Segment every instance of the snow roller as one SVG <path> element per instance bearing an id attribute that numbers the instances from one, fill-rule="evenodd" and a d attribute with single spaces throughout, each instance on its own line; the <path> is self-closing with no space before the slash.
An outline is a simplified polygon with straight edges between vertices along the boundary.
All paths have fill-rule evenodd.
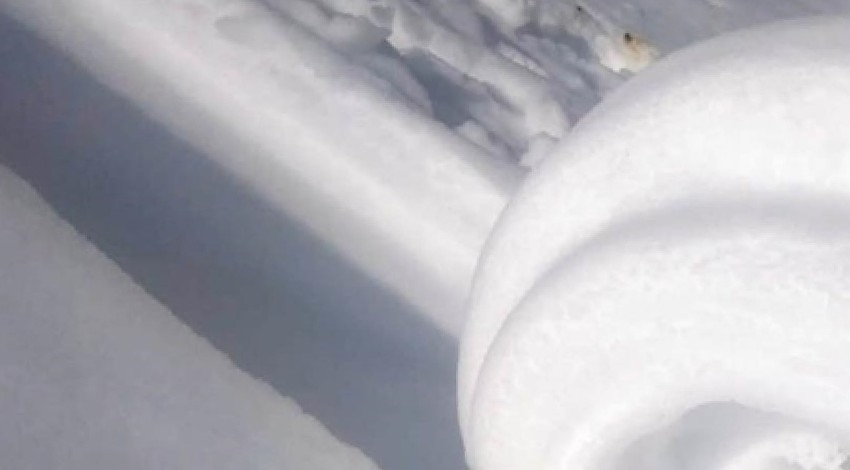
<path id="1" fill-rule="evenodd" d="M 832 18 L 781 23 L 717 38 L 668 57 L 624 86 L 588 115 L 556 152 L 529 176 L 491 235 L 477 271 L 459 364 L 459 415 L 469 465 L 476 470 L 559 469 L 572 470 L 847 469 L 850 438 L 850 52 L 850 20 Z"/>

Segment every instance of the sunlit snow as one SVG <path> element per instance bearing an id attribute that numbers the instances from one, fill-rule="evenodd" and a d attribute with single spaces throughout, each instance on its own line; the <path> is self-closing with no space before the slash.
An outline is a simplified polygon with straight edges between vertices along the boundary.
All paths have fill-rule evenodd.
<path id="1" fill-rule="evenodd" d="M 524 468 L 633 470 L 847 468 L 848 390 L 845 243 L 850 62 L 846 59 L 847 20 L 810 20 L 725 36 L 730 31 L 788 18 L 849 12 L 845 0 L 0 0 L 0 256 L 6 260 L 0 302 L 1 468 L 345 468 L 514 470 Z"/>
<path id="2" fill-rule="evenodd" d="M 734 420 L 698 439 L 684 431 L 659 444 L 659 462 L 647 468 L 772 468 L 772 460 L 787 460 L 792 468 L 836 468 L 843 462 L 850 424 L 846 355 L 850 345 L 848 238 L 850 231 L 850 136 L 845 129 L 850 110 L 850 59 L 844 47 L 850 36 L 848 19 L 791 22 L 718 38 L 673 55 L 624 86 L 588 116 L 526 181 L 493 233 L 478 271 L 460 361 L 460 417 L 469 458 L 475 469 L 552 468 L 607 468 L 627 444 L 670 425 L 686 412 L 711 403 L 736 403 L 746 410 L 780 414 L 768 435 L 739 436 Z M 703 439 L 714 449 L 708 462 L 694 455 Z M 621 468 L 635 468 L 636 463 L 626 460 Z"/>

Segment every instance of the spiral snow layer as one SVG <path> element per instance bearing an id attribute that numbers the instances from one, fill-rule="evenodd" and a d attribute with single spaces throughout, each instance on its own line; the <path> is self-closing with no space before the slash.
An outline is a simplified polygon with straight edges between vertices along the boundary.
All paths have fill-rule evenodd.
<path id="1" fill-rule="evenodd" d="M 721 37 L 673 55 L 628 83 L 582 121 L 561 148 L 530 176 L 501 219 L 480 262 L 462 346 L 459 373 L 459 409 L 468 460 L 474 469 L 595 469 L 844 468 L 850 427 L 850 370 L 847 359 L 850 348 L 850 86 L 850 20 L 812 19 L 780 24 Z"/>

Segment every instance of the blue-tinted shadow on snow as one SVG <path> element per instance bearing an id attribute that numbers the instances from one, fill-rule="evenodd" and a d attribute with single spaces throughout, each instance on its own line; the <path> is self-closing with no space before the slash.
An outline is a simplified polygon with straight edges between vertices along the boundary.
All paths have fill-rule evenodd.
<path id="1" fill-rule="evenodd" d="M 34 186 L 59 214 L 186 323 L 226 353 L 244 370 L 266 381 L 321 420 L 338 437 L 362 449 L 383 468 L 405 470 L 464 469 L 455 416 L 456 343 L 297 224 L 261 202 L 198 151 L 180 141 L 52 48 L 0 15 L 0 160 Z"/>

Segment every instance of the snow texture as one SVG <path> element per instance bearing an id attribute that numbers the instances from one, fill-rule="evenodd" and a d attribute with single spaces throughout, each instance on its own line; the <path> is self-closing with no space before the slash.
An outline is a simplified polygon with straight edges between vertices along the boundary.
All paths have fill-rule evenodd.
<path id="1" fill-rule="evenodd" d="M 203 1 L 199 0 L 123 1 L 74 0 L 59 6 L 50 0 L 4 0 L 8 10 L 68 50 L 106 83 L 125 94 L 172 131 L 199 148 L 281 212 L 298 221 L 380 283 L 396 293 L 444 331 L 456 335 L 463 322 L 463 302 L 482 243 L 521 173 L 517 167 L 488 157 L 482 150 L 408 108 L 401 96 L 369 85 L 374 79 L 311 36 L 257 4 L 241 0 Z"/>
<path id="2" fill-rule="evenodd" d="M 781 76 L 782 98 L 824 94 L 844 69 L 810 52 L 823 44 L 779 51 L 763 37 L 747 47 L 764 49 L 714 68 L 703 64 L 675 79 L 649 66 L 661 56 L 719 33 L 779 18 L 848 11 L 848 0 L 583 0 L 0 0 L 0 8 L 46 37 L 160 123 L 161 129 L 193 144 L 191 149 L 149 141 L 148 123 L 106 112 L 89 94 L 50 96 L 41 76 L 33 75 L 37 107 L 17 116 L 18 97 L 2 96 L 3 144 L 15 139 L 23 150 L 43 149 L 37 158 L 25 151 L 10 158 L 56 209 L 185 322 L 232 357 L 240 367 L 294 398 L 333 431 L 390 469 L 460 468 L 462 464 L 451 421 L 455 338 L 465 320 L 462 307 L 478 254 L 494 220 L 527 167 L 538 168 L 486 252 L 461 365 L 460 413 L 469 444 L 470 409 L 523 413 L 523 406 L 471 405 L 482 361 L 493 361 L 492 381 L 500 381 L 503 355 L 486 353 L 520 300 L 558 278 L 562 258 L 596 253 L 651 249 L 653 237 L 688 247 L 704 224 L 732 227 L 703 234 L 708 252 L 725 242 L 745 266 L 758 256 L 735 244 L 736 235 L 767 233 L 755 242 L 785 246 L 786 214 L 823 224 L 844 217 L 833 205 L 821 212 L 798 200 L 795 184 L 828 199 L 844 184 L 822 184 L 829 163 L 808 171 L 784 160 L 722 161 L 723 143 L 756 155 L 759 148 L 803 155 L 845 144 L 820 123 L 837 111 L 804 113 L 770 100 L 758 76 Z M 669 420 L 634 427 L 646 437 L 614 445 L 626 457 L 609 463 L 614 468 L 645 469 L 714 467 L 698 455 L 740 455 L 728 468 L 738 468 L 787 448 L 814 449 L 825 461 L 844 454 L 822 427 L 763 410 L 794 408 L 763 405 L 758 396 L 752 407 L 726 409 L 717 432 L 736 436 L 739 423 L 768 422 L 743 438 L 710 444 L 687 442 L 691 462 L 674 461 L 666 450 L 679 433 L 706 429 L 706 412 L 665 408 Z M 659 225 L 683 226 L 640 239 L 630 223 L 657 205 Z M 600 253 L 600 268 L 574 267 L 604 277 L 607 269 L 630 273 L 627 261 L 656 276 L 643 258 L 605 261 Z M 751 141 L 746 132 L 766 115 L 777 123 L 763 143 Z M 609 94 L 636 73 L 645 98 L 628 98 L 639 91 Z M 689 136 L 682 148 L 646 147 L 680 131 Z M 579 125 L 574 143 L 569 128 L 604 98 L 600 116 Z M 517 431 L 505 452 L 548 433 Z M 717 208 L 714 197 L 729 185 L 729 212 Z M 15 90 L 9 66 L 0 76 L 0 88 Z M 502 439 L 501 429 L 477 424 L 487 438 Z M 723 76 L 732 71 L 728 82 L 700 82 L 702 74 Z M 51 153 L 67 143 L 77 152 L 63 159 Z M 674 99 L 658 90 L 684 81 Z M 787 191 L 788 205 L 761 193 Z M 684 260 L 700 258 L 699 248 L 682 249 Z M 785 81 L 788 56 L 800 66 Z M 66 99 L 83 111 L 56 111 Z M 787 189 L 778 174 L 798 173 Z M 660 108 L 677 108 L 675 117 L 660 118 Z"/>
<path id="3" fill-rule="evenodd" d="M 0 166 L 0 265 L 4 266 L 0 291 L 0 442 L 3 467 L 21 469 L 53 468 L 72 469 L 112 468 L 131 469 L 172 468 L 377 469 L 360 451 L 337 441 L 313 418 L 305 414 L 290 400 L 281 398 L 275 391 L 238 370 L 225 356 L 194 334 L 53 213 L 34 191 L 5 168 Z"/>
<path id="4" fill-rule="evenodd" d="M 100 84 L 78 64 L 7 17 L 0 16 L 0 63 L 4 63 L 0 91 L 0 161 L 32 185 L 56 212 L 191 329 L 229 356 L 239 368 L 274 387 L 280 394 L 291 398 L 342 440 L 358 447 L 382 468 L 418 470 L 465 468 L 456 414 L 456 338 L 440 330 L 435 324 L 298 223 L 264 200 L 208 156 L 171 133 L 118 94 Z"/>
<path id="5" fill-rule="evenodd" d="M 380 89 L 397 95 L 424 117 L 434 119 L 495 156 L 520 162 L 537 140 L 562 138 L 571 126 L 608 93 L 661 56 L 689 44 L 734 29 L 779 19 L 816 14 L 846 13 L 850 7 L 848 0 L 781 0 L 756 2 L 748 0 L 637 0 L 626 2 L 599 0 L 348 0 L 255 0 L 268 8 L 254 11 L 255 21 L 243 22 L 242 29 L 268 29 L 268 22 L 282 21 L 286 29 L 299 25 L 348 60 L 349 65 L 372 74 Z M 228 0 L 205 5 L 212 9 L 240 3 Z M 478 132 L 465 132 L 473 125 L 486 131 L 483 143 Z"/>
<path id="6" fill-rule="evenodd" d="M 584 119 L 552 156 L 534 170 L 507 209 L 489 241 L 477 275 L 461 351 L 459 405 L 468 460 L 475 470 L 635 468 L 638 454 L 655 463 L 645 468 L 838 468 L 845 463 L 850 435 L 850 376 L 846 364 L 850 333 L 850 256 L 850 137 L 845 126 L 850 110 L 850 19 L 817 19 L 784 23 L 724 36 L 670 56 L 630 81 Z M 702 411 L 711 406 L 727 411 L 728 419 L 711 432 L 706 423 L 719 415 Z M 774 423 L 750 434 L 741 424 L 763 420 Z"/>
<path id="7" fill-rule="evenodd" d="M 718 35 L 722 33 L 780 20 L 819 15 L 845 15 L 850 13 L 850 3 L 846 0 L 772 0 L 766 1 L 738 0 L 632 0 L 625 2 L 614 2 L 606 0 L 585 0 L 586 7 L 607 23 L 614 25 L 621 30 L 642 38 L 662 55 L 686 46 Z"/>

